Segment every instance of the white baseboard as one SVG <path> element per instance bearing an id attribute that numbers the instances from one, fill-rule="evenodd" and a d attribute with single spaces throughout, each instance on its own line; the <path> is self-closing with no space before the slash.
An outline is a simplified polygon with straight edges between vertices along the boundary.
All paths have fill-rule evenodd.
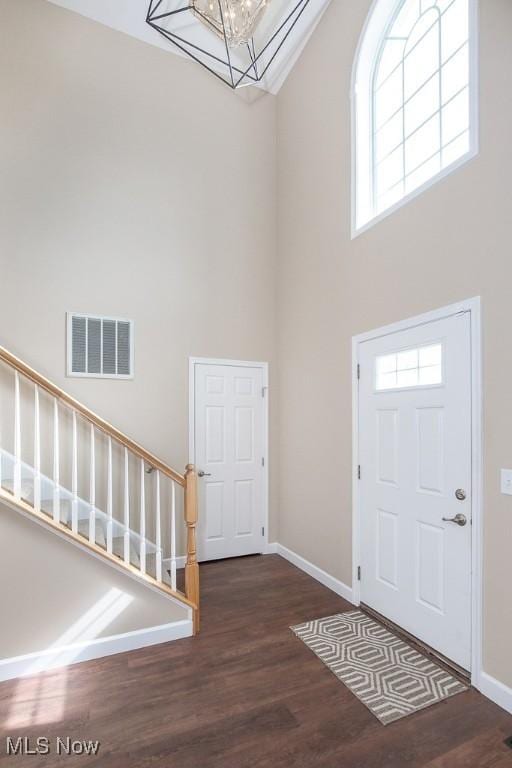
<path id="1" fill-rule="evenodd" d="M 342 582 L 316 566 L 301 556 L 276 542 L 268 545 L 264 554 L 277 553 L 297 567 L 348 601 L 353 603 L 352 589 Z M 482 670 L 473 683 L 481 693 L 506 711 L 512 714 L 512 689 Z"/>
<path id="2" fill-rule="evenodd" d="M 53 669 L 157 644 L 192 636 L 193 632 L 193 623 L 191 619 L 186 619 L 148 628 L 72 644 L 19 656 L 0 660 L 0 681 L 37 674 Z"/>
<path id="3" fill-rule="evenodd" d="M 277 553 L 297 567 L 348 601 L 354 604 L 352 589 L 342 582 L 316 566 L 301 556 L 276 542 L 268 545 L 265 554 Z M 482 670 L 475 681 L 473 679 L 473 685 L 485 696 L 508 712 L 512 714 L 512 689 Z"/>
<path id="4" fill-rule="evenodd" d="M 337 594 L 353 604 L 353 599 L 352 588 L 342 582 L 299 555 L 280 544 L 276 543 L 268 546 L 276 548 L 273 551 L 278 554 Z"/>
<path id="5" fill-rule="evenodd" d="M 278 543 L 276 542 L 266 544 L 264 549 L 263 554 L 273 554 L 277 553 Z M 177 569 L 181 569 L 185 567 L 186 563 L 186 556 L 185 555 L 181 556 L 176 556 L 176 565 Z M 170 569 L 171 558 L 165 558 L 162 562 L 164 568 Z"/>
<path id="6" fill-rule="evenodd" d="M 512 714 L 512 689 L 482 670 L 478 676 L 477 687 L 482 694 L 507 711 Z"/>

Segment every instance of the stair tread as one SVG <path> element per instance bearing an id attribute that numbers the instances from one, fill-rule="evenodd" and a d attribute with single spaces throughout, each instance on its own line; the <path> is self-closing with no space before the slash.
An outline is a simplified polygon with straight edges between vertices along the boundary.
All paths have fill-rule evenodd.
<path id="1" fill-rule="evenodd" d="M 129 528 L 115 518 L 109 519 L 108 514 L 79 497 L 74 497 L 72 492 L 60 485 L 56 485 L 54 481 L 40 473 L 41 487 L 41 510 L 51 517 L 53 513 L 54 494 L 57 489 L 59 502 L 61 522 L 67 525 L 71 524 L 74 501 L 77 507 L 77 518 L 80 531 L 80 523 L 89 522 L 90 515 L 93 508 L 96 521 L 96 542 L 106 548 L 107 525 L 112 524 L 113 551 L 117 549 L 114 554 L 124 557 L 124 537 L 127 532 L 130 538 L 131 561 L 139 566 L 140 562 L 139 553 L 141 545 L 144 541 L 147 556 L 155 555 L 158 549 L 155 543 Z M 1 481 L 0 486 L 14 494 L 14 476 L 15 460 L 14 456 L 3 449 L 0 449 L 1 470 L 0 475 Z M 34 487 L 35 469 L 25 462 L 21 462 L 21 499 L 30 505 L 34 507 Z M 10 472 L 5 471 L 10 468 Z"/>

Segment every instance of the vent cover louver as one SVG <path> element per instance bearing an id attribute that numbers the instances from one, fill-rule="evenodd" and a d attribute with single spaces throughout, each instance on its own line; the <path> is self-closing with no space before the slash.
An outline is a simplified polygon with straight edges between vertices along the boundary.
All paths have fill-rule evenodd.
<path id="1" fill-rule="evenodd" d="M 67 370 L 68 376 L 104 377 L 113 378 L 131 378 L 133 374 L 133 325 L 132 321 L 111 318 L 102 318 L 86 315 L 68 314 L 68 341 Z"/>

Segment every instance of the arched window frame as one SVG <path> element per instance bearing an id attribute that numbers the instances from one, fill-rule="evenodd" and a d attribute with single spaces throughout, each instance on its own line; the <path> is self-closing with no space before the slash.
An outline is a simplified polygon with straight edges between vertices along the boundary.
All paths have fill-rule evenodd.
<path id="1" fill-rule="evenodd" d="M 478 93 L 478 0 L 469 0 L 469 134 L 470 140 L 468 152 L 437 173 L 417 188 L 406 194 L 382 213 L 375 210 L 374 195 L 373 130 L 374 83 L 383 43 L 388 32 L 401 10 L 404 0 L 373 0 L 372 4 L 359 40 L 353 65 L 351 91 L 352 135 L 352 238 L 356 237 L 418 196 L 476 156 L 479 150 Z"/>

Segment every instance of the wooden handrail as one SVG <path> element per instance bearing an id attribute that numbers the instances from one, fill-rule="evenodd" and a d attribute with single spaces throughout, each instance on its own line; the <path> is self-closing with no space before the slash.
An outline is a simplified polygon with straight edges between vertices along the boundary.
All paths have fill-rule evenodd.
<path id="1" fill-rule="evenodd" d="M 0 359 L 53 396 L 66 404 L 75 411 L 83 416 L 89 422 L 124 446 L 130 451 L 181 486 L 185 488 L 186 484 L 185 477 L 173 469 L 116 428 L 47 379 L 4 348 L 0 346 Z"/>

